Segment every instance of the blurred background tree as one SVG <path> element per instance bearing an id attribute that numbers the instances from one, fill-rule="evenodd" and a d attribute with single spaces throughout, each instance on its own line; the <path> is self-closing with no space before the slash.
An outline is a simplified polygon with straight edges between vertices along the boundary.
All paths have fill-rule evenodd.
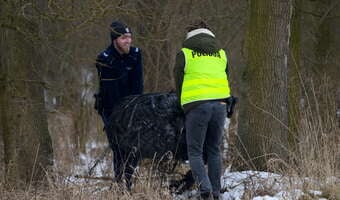
<path id="1" fill-rule="evenodd" d="M 17 1 L 1 2 L 1 23 L 2 29 L 0 37 L 1 53 L 1 66 L 0 76 L 1 84 L 0 102 L 1 114 L 1 130 L 4 146 L 5 179 L 9 185 L 19 187 L 28 184 L 36 184 L 45 179 L 45 176 L 51 168 L 53 163 L 53 151 L 51 138 L 48 131 L 47 116 L 45 106 L 44 91 L 45 83 L 42 74 L 43 67 L 42 62 L 42 57 L 39 50 L 42 44 L 39 38 L 40 31 L 38 21 L 31 20 L 28 16 L 25 16 L 24 5 Z M 37 1 L 36 6 L 41 8 L 41 2 Z"/>

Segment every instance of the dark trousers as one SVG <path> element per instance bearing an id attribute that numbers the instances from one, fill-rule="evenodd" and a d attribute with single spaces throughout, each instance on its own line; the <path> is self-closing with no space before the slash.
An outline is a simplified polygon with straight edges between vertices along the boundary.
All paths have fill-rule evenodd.
<path id="1" fill-rule="evenodd" d="M 130 189 L 132 184 L 131 179 L 135 169 L 138 163 L 138 158 L 130 152 L 125 152 L 123 148 L 119 148 L 119 143 L 115 142 L 114 133 L 108 128 L 110 123 L 110 116 L 112 112 L 113 111 L 106 111 L 104 110 L 101 115 L 104 125 L 105 132 L 107 136 L 109 144 L 112 150 L 113 154 L 113 165 L 115 177 L 118 182 L 122 180 L 122 177 L 124 173 L 127 188 Z"/>
<path id="2" fill-rule="evenodd" d="M 222 140 L 224 129 L 224 125 L 226 114 L 226 104 L 218 101 L 210 101 L 201 104 L 187 113 L 186 112 L 185 118 L 186 136 L 189 161 L 195 181 L 199 184 L 201 194 L 202 193 L 213 193 L 214 197 L 220 194 L 221 185 L 220 181 L 222 164 L 220 147 Z M 208 174 L 206 171 L 203 159 L 203 151 L 204 143 L 206 149 L 208 170 Z"/>

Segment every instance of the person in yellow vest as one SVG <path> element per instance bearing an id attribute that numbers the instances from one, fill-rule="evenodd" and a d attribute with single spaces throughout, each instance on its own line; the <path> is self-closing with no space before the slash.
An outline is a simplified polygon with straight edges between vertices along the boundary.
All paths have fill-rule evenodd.
<path id="1" fill-rule="evenodd" d="M 226 98 L 230 97 L 230 90 L 228 80 L 228 72 L 227 57 L 225 51 L 218 46 L 215 36 L 203 21 L 189 26 L 186 38 L 183 43 L 183 47 L 176 57 L 176 64 L 174 69 L 174 73 L 176 84 L 176 93 L 180 99 L 180 103 L 185 114 L 185 121 L 187 148 L 190 166 L 196 183 L 199 185 L 201 199 L 219 199 L 221 186 L 220 180 L 221 176 L 221 167 L 222 163 L 220 147 L 222 140 L 226 115 Z M 207 157 L 207 162 L 208 172 L 206 172 L 203 157 L 203 147 Z"/>

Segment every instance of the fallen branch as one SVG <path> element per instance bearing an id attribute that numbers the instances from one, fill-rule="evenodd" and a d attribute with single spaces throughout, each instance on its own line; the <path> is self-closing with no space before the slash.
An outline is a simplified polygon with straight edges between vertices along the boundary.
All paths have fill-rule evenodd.
<path id="1" fill-rule="evenodd" d="M 73 177 L 80 179 L 87 179 L 98 180 L 113 181 L 114 179 L 113 177 L 107 176 L 98 176 L 100 177 L 96 176 L 80 175 L 76 175 Z"/>

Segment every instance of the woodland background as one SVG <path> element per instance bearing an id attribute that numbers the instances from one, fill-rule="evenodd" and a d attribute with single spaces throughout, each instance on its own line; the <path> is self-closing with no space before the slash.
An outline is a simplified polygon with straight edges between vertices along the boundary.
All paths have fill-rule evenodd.
<path id="1" fill-rule="evenodd" d="M 229 129 L 229 150 L 227 163 L 232 164 L 233 170 L 256 169 L 276 171 L 317 178 L 320 182 L 326 182 L 325 177 L 333 176 L 339 177 L 340 154 L 339 150 L 340 90 L 340 0 L 213 0 L 209 1 L 189 0 L 127 0 L 123 1 L 95 0 L 51 0 L 47 1 L 3 0 L 0 4 L 0 89 L 0 148 L 0 172 L 1 192 L 7 188 L 24 188 L 28 185 L 40 185 L 52 173 L 68 173 L 74 162 L 74 158 L 85 149 L 85 143 L 94 140 L 106 143 L 101 121 L 93 108 L 93 95 L 97 88 L 98 82 L 94 64 L 96 56 L 110 44 L 109 25 L 114 20 L 124 21 L 132 28 L 134 45 L 142 49 L 144 68 L 145 92 L 166 92 L 174 90 L 173 70 L 176 53 L 180 50 L 185 34 L 185 27 L 194 20 L 201 19 L 208 23 L 228 55 L 232 93 L 240 99 Z"/>

